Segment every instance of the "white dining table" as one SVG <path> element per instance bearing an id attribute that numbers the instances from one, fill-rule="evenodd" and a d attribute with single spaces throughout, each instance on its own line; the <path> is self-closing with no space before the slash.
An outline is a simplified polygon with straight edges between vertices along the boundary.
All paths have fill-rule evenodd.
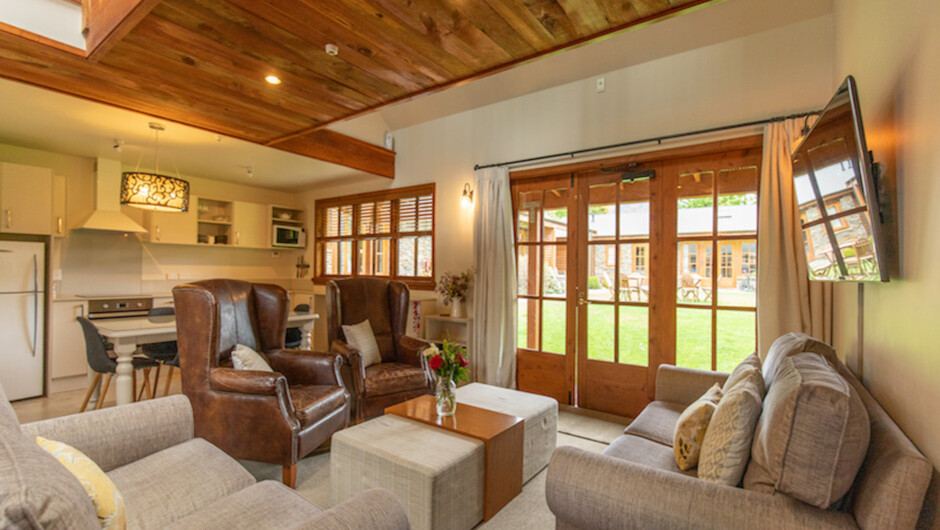
<path id="1" fill-rule="evenodd" d="M 170 316 L 103 319 L 93 321 L 100 334 L 113 344 L 117 359 L 115 383 L 117 404 L 128 404 L 134 401 L 133 372 L 132 360 L 139 345 L 172 341 L 177 340 L 176 316 Z M 302 336 L 301 349 L 310 349 L 310 334 L 315 320 L 320 317 L 317 313 L 309 313 L 291 312 L 287 319 L 288 327 L 300 327 Z"/>

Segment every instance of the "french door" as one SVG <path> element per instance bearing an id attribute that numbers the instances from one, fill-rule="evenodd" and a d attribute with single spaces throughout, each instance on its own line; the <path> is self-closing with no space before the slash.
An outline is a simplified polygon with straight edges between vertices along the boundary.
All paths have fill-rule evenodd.
<path id="1" fill-rule="evenodd" d="M 733 150 L 725 142 L 702 154 L 669 152 L 620 164 L 607 163 L 537 178 L 513 181 L 518 283 L 518 321 L 517 384 L 520 389 L 551 396 L 563 403 L 633 417 L 653 398 L 656 370 L 661 363 L 727 371 L 756 347 L 756 259 L 757 192 L 760 138 L 736 142 Z"/>

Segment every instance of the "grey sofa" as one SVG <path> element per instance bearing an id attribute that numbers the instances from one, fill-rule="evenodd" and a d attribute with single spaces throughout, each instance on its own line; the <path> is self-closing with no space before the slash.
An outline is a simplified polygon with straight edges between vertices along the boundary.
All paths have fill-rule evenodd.
<path id="1" fill-rule="evenodd" d="M 933 468 L 856 378 L 840 363 L 837 370 L 859 393 L 868 412 L 871 424 L 871 440 L 865 460 L 849 492 L 837 507 L 823 510 L 781 494 L 773 495 L 706 482 L 696 478 L 694 469 L 682 473 L 676 465 L 671 442 L 676 421 L 683 410 L 716 382 L 723 383 L 728 374 L 687 369 L 662 364 L 657 373 L 655 401 L 649 404 L 625 432 L 600 455 L 571 447 L 556 448 L 548 468 L 546 488 L 547 503 L 557 519 L 556 529 L 647 529 L 670 528 L 693 529 L 733 528 L 787 529 L 820 528 L 906 529 L 915 528 Z"/>
<path id="2" fill-rule="evenodd" d="M 257 483 L 244 467 L 207 441 L 193 437 L 193 414 L 188 398 L 180 395 L 21 425 L 0 387 L 0 528 L 100 528 L 92 506 L 77 479 L 33 441 L 38 436 L 66 443 L 82 451 L 105 471 L 125 500 L 128 528 L 222 528 L 226 530 L 269 528 L 354 529 L 407 530 L 410 526 L 402 506 L 389 491 L 369 490 L 325 512 L 279 482 L 267 481 Z"/>

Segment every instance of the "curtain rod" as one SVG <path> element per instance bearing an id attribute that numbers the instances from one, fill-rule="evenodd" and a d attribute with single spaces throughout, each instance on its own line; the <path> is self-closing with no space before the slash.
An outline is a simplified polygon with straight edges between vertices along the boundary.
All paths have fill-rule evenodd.
<path id="1" fill-rule="evenodd" d="M 811 111 L 800 113 L 773 117 L 755 121 L 709 128 L 693 131 L 637 140 L 597 147 L 583 149 L 504 162 L 482 165 L 475 165 L 474 170 L 493 167 L 506 166 L 538 161 L 561 157 L 574 157 L 578 155 L 599 151 L 631 146 L 645 143 L 654 142 L 661 144 L 663 140 L 667 140 L 751 126 L 761 125 L 791 119 L 805 118 L 816 115 L 820 115 L 822 111 Z"/>

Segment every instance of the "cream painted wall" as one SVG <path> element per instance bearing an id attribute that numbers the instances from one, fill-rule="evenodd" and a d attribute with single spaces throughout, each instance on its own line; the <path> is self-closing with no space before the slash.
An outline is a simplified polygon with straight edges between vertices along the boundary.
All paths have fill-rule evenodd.
<path id="1" fill-rule="evenodd" d="M 62 270 L 61 294 L 100 294 L 105 295 L 167 292 L 182 280 L 195 280 L 222 276 L 247 280 L 272 281 L 289 288 L 295 272 L 294 265 L 300 251 L 280 250 L 276 258 L 267 250 L 198 247 L 194 246 L 143 244 L 133 235 L 98 231 L 72 230 L 66 238 L 54 239 L 50 259 L 52 268 Z M 0 160 L 49 168 L 67 178 L 67 227 L 76 226 L 94 207 L 93 199 L 95 174 L 93 159 L 0 144 Z M 182 175 L 189 181 L 193 195 L 231 201 L 237 200 L 302 207 L 303 203 L 294 194 Z M 143 210 L 124 207 L 124 212 L 139 222 L 143 219 Z M 165 280 L 167 273 L 181 275 L 181 280 Z"/>
<path id="2" fill-rule="evenodd" d="M 900 266 L 900 275 L 885 284 L 864 285 L 863 325 L 859 327 L 857 287 L 853 284 L 836 285 L 835 346 L 850 359 L 849 365 L 862 368 L 862 379 L 886 410 L 933 463 L 940 466 L 940 417 L 933 408 L 940 402 L 940 326 L 936 325 L 940 309 L 940 246 L 934 230 L 940 225 L 940 110 L 940 32 L 940 2 L 929 0 L 886 2 L 878 0 L 837 0 L 835 19 L 837 81 L 849 73 L 857 78 L 867 137 L 876 161 L 886 162 L 889 174 L 896 179 Z"/>
<path id="3" fill-rule="evenodd" d="M 319 188 L 304 195 L 308 205 L 315 199 L 430 182 L 437 182 L 436 257 L 437 273 L 462 270 L 472 264 L 472 212 L 459 206 L 463 183 L 473 182 L 473 166 L 716 126 L 736 123 L 820 107 L 832 93 L 832 16 L 823 16 L 778 29 L 744 37 L 604 74 L 607 86 L 605 93 L 595 94 L 594 77 L 395 131 L 396 177 L 393 181 L 375 179 Z"/>

